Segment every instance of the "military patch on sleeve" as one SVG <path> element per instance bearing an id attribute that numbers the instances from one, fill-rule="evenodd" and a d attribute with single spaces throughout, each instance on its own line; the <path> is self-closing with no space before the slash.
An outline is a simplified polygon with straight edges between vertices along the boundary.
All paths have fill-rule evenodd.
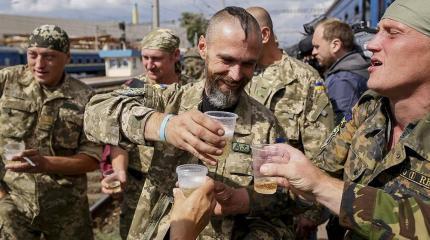
<path id="1" fill-rule="evenodd" d="M 249 144 L 234 142 L 232 144 L 232 149 L 234 152 L 238 152 L 246 154 L 250 154 L 251 150 L 251 148 Z"/>
<path id="2" fill-rule="evenodd" d="M 318 91 L 324 91 L 325 89 L 324 83 L 322 82 L 316 82 L 315 85 L 315 90 Z"/>
<path id="3" fill-rule="evenodd" d="M 115 90 L 115 94 L 116 92 L 117 94 L 131 97 L 137 96 L 141 96 L 145 95 L 146 91 L 146 89 L 144 88 L 127 88 L 125 89 L 121 89 Z"/>
<path id="4" fill-rule="evenodd" d="M 322 145 L 321 144 L 320 150 L 324 149 L 332 140 L 340 131 L 345 125 L 347 122 L 345 118 L 343 118 L 340 123 L 336 126 L 328 137 Z"/>
<path id="5" fill-rule="evenodd" d="M 423 187 L 430 190 L 430 177 L 414 171 L 409 169 L 405 169 L 401 172 L 401 176 L 407 179 L 408 180 L 413 182 Z"/>

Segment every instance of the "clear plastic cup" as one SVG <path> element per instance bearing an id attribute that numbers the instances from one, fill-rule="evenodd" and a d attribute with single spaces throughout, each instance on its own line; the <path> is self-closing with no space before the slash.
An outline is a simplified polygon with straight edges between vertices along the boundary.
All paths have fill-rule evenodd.
<path id="1" fill-rule="evenodd" d="M 103 172 L 103 177 L 104 177 L 103 181 L 106 183 L 105 188 L 110 190 L 114 193 L 122 192 L 121 191 L 121 183 L 118 175 L 114 170 L 110 169 Z"/>
<path id="2" fill-rule="evenodd" d="M 266 163 L 272 162 L 272 157 L 280 155 L 276 145 L 272 144 L 259 144 L 251 146 L 252 152 L 252 163 L 254 179 L 254 190 L 259 193 L 264 194 L 272 194 L 276 192 L 277 186 L 276 178 L 264 176 L 260 171 L 260 166 Z"/>
<path id="3" fill-rule="evenodd" d="M 187 198 L 193 191 L 199 187 L 204 184 L 206 176 L 208 172 L 208 168 L 205 166 L 197 164 L 183 164 L 185 165 L 180 165 L 176 167 L 176 172 L 178 176 L 178 181 L 179 187 L 182 191 Z"/>
<path id="4" fill-rule="evenodd" d="M 25 143 L 21 141 L 19 142 L 10 142 L 4 145 L 3 148 L 3 156 L 5 161 L 11 161 L 13 157 L 21 155 L 22 153 L 25 149 Z"/>
<path id="5" fill-rule="evenodd" d="M 224 147 L 222 155 L 218 156 L 213 156 L 218 162 L 223 161 L 227 158 L 232 148 L 232 140 L 234 133 L 236 122 L 236 121 L 238 117 L 236 114 L 228 112 L 220 111 L 208 111 L 204 113 L 209 116 L 211 118 L 219 122 L 223 125 L 224 131 L 224 136 L 226 139 L 226 144 Z"/>

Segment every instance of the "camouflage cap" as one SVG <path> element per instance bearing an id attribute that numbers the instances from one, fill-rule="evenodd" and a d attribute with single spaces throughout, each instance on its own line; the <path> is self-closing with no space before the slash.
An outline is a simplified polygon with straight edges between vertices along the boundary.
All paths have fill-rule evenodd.
<path id="1" fill-rule="evenodd" d="M 150 49 L 163 50 L 171 53 L 175 51 L 179 46 L 180 41 L 179 37 L 174 34 L 172 30 L 166 29 L 160 29 L 160 28 L 152 31 L 145 36 L 142 41 L 141 44 L 142 49 Z"/>
<path id="2" fill-rule="evenodd" d="M 70 45 L 69 38 L 67 34 L 64 30 L 57 26 L 53 25 L 42 25 L 33 30 L 29 38 L 28 47 L 37 47 L 46 48 L 58 51 L 65 53 L 69 53 Z"/>
<path id="3" fill-rule="evenodd" d="M 430 4 L 428 0 L 395 0 L 387 9 L 382 19 L 388 18 L 402 23 L 430 37 Z"/>

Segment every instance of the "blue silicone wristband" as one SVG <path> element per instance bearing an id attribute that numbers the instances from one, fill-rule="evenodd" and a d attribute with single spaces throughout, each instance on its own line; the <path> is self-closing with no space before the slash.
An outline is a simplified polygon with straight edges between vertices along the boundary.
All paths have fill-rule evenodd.
<path id="1" fill-rule="evenodd" d="M 166 126 L 171 117 L 175 115 L 172 114 L 167 114 L 164 118 L 160 126 L 159 133 L 159 135 L 160 141 L 165 142 L 166 140 L 165 132 Z"/>

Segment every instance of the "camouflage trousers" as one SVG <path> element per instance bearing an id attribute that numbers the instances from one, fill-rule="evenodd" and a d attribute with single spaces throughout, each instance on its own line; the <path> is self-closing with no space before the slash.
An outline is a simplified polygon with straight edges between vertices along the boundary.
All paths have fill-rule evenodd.
<path id="1" fill-rule="evenodd" d="M 127 239 L 129 231 L 139 200 L 143 187 L 145 180 L 145 176 L 141 173 L 131 169 L 127 170 L 127 185 L 125 190 L 124 195 L 123 201 L 121 206 L 120 223 L 120 235 L 123 240 Z"/>
<path id="2" fill-rule="evenodd" d="M 88 202 L 86 205 L 80 202 L 66 208 L 61 209 L 56 209 L 56 211 L 41 213 L 32 220 L 29 216 L 30 214 L 21 209 L 19 209 L 12 198 L 8 194 L 0 200 L 0 239 L 5 240 L 40 240 L 42 236 L 46 240 L 77 240 L 93 240 L 93 235 L 89 213 Z"/>

